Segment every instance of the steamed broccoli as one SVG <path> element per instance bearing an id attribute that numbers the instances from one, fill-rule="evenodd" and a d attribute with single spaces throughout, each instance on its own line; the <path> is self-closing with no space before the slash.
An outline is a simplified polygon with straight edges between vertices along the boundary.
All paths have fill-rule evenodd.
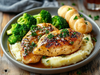
<path id="1" fill-rule="evenodd" d="M 12 34 L 13 35 L 9 36 L 8 40 L 10 44 L 13 44 L 17 42 L 17 41 L 21 41 L 20 35 L 16 35 Z"/>
<path id="2" fill-rule="evenodd" d="M 40 10 L 42 11 L 38 14 L 37 15 L 33 15 L 34 19 L 35 17 L 37 21 L 37 24 L 42 23 L 51 23 L 51 15 L 48 11 L 44 10 Z"/>
<path id="3" fill-rule="evenodd" d="M 7 30 L 7 35 L 11 35 L 13 31 L 17 31 L 17 29 L 18 29 L 22 26 L 16 23 L 11 25 L 11 29 Z"/>
<path id="4" fill-rule="evenodd" d="M 24 36 L 25 36 L 28 31 L 29 30 L 25 24 L 21 25 L 17 23 L 13 24 L 12 23 L 12 28 L 6 32 L 10 31 L 10 32 L 13 34 L 9 36 L 8 40 L 10 44 L 13 44 L 17 42 L 17 41 L 21 41 Z"/>
<path id="5" fill-rule="evenodd" d="M 57 28 L 59 29 L 68 28 L 69 26 L 66 20 L 63 18 L 59 16 L 54 16 L 52 19 L 52 25 L 53 25 Z"/>
<path id="6" fill-rule="evenodd" d="M 36 23 L 36 19 L 31 15 L 27 13 L 24 13 L 17 21 L 17 23 L 22 25 L 25 24 L 26 24 L 29 29 L 31 26 L 31 25 L 35 25 Z"/>

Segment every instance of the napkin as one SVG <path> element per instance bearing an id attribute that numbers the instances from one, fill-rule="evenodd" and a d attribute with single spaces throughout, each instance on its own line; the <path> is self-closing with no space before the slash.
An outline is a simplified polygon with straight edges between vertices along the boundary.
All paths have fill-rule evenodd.
<path id="1" fill-rule="evenodd" d="M 16 13 L 28 10 L 33 8 L 40 7 L 58 7 L 58 5 L 57 1 L 53 0 L 0 0 L 0 11 L 5 12 L 15 12 Z"/>

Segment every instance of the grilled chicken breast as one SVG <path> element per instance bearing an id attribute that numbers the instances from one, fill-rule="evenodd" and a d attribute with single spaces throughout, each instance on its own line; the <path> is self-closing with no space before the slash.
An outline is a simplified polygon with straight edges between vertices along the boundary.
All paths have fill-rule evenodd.
<path id="1" fill-rule="evenodd" d="M 54 31 L 55 30 L 59 30 L 52 25 L 53 24 L 47 23 L 40 23 L 42 24 L 38 24 L 37 26 L 34 25 L 31 29 L 25 36 L 25 38 L 24 36 L 21 42 L 21 51 L 20 51 L 23 63 L 27 64 L 32 63 L 36 63 L 40 61 L 38 60 L 40 60 L 42 56 L 41 55 L 33 54 L 32 52 L 37 45 L 35 45 L 39 42 L 38 41 L 42 35 L 47 34 L 50 32 Z"/>
<path id="2" fill-rule="evenodd" d="M 65 54 L 70 54 L 78 50 L 82 43 L 82 41 L 83 35 L 81 33 L 74 31 L 70 29 L 62 29 L 64 30 L 59 30 L 51 32 L 48 34 L 46 34 L 42 36 L 37 44 L 37 46 L 33 51 L 34 54 L 40 55 L 51 56 L 55 56 Z"/>

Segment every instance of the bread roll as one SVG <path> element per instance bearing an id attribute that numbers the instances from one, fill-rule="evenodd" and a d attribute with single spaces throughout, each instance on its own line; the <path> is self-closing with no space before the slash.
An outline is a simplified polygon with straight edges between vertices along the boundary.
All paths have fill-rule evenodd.
<path id="1" fill-rule="evenodd" d="M 90 33 L 92 30 L 92 26 L 90 22 L 84 20 L 84 18 L 80 17 L 80 16 L 77 10 L 74 8 L 70 6 L 65 5 L 61 7 L 58 9 L 58 15 L 66 19 L 66 20 L 69 24 L 69 27 L 74 30 L 82 33 Z"/>

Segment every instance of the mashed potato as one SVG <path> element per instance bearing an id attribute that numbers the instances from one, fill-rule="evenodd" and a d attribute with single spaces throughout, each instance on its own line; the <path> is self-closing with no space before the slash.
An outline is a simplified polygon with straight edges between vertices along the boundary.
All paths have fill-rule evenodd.
<path id="1" fill-rule="evenodd" d="M 21 43 L 19 42 L 16 43 L 12 45 L 8 45 L 10 46 L 10 50 L 13 55 L 14 56 L 16 60 L 21 61 L 22 59 L 20 55 L 20 53 Z"/>
<path id="2" fill-rule="evenodd" d="M 64 56 L 65 57 L 60 56 L 47 58 L 46 59 L 42 59 L 42 63 L 46 66 L 59 67 L 65 65 L 75 64 L 75 63 L 80 61 L 86 58 L 88 54 L 89 55 L 93 49 L 93 44 L 91 38 L 92 37 L 88 34 L 84 34 L 83 40 L 81 41 L 83 41 L 82 44 L 82 45 L 78 51 L 70 55 Z M 87 38 L 89 39 L 84 39 Z"/>

